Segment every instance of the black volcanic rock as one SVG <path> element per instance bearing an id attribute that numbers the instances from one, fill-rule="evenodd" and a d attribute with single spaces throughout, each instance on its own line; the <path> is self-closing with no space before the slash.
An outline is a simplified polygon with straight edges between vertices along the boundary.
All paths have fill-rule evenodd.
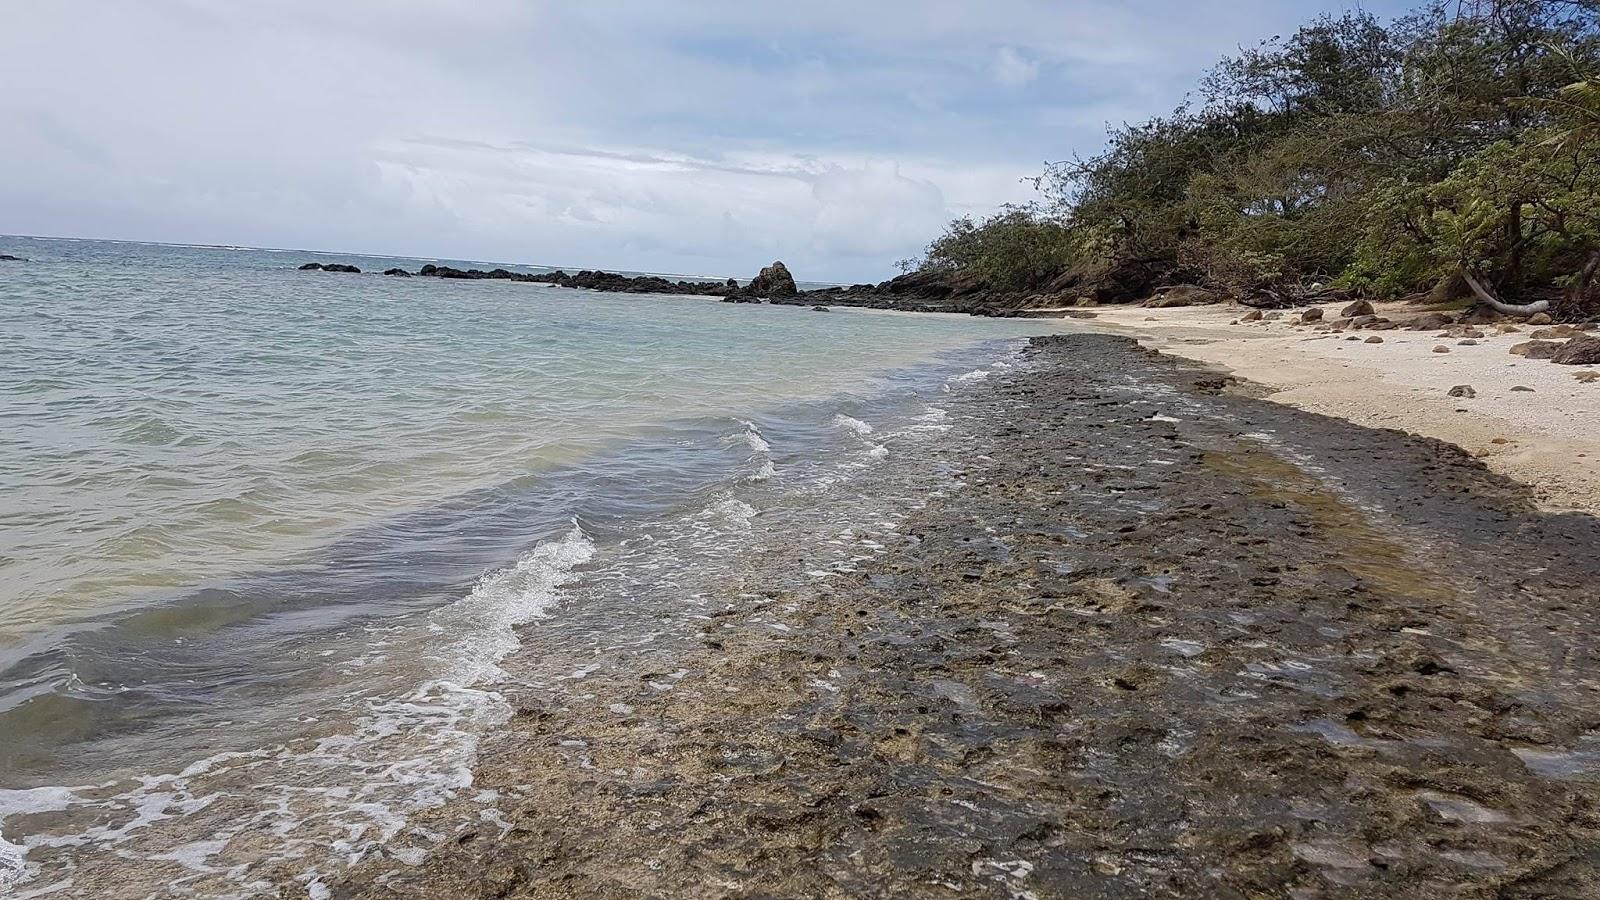
<path id="1" fill-rule="evenodd" d="M 776 262 L 762 269 L 748 287 L 746 291 L 757 296 L 768 297 L 795 297 L 798 293 L 795 279 L 781 260 Z"/>
<path id="2" fill-rule="evenodd" d="M 29 261 L 24 258 L 6 254 L 0 254 L 0 261 Z"/>
<path id="3" fill-rule="evenodd" d="M 388 269 L 383 272 L 385 276 L 408 277 L 412 277 L 412 273 L 402 268 L 395 267 Z"/>
<path id="4" fill-rule="evenodd" d="M 323 271 L 327 272 L 359 274 L 362 271 L 357 267 L 352 265 L 333 263 L 325 264 L 312 262 L 304 264 L 297 268 L 302 271 Z"/>

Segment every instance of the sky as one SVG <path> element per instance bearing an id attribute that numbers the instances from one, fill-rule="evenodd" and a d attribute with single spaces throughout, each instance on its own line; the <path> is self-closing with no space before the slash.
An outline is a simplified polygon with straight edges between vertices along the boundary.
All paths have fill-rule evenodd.
<path id="1" fill-rule="evenodd" d="M 138 0 L 52 0 L 8 4 L 0 48 L 0 233 L 277 247 L 743 277 L 780 258 L 804 281 L 858 281 L 890 277 L 894 261 L 917 254 L 949 219 L 1029 200 L 1043 163 L 1099 150 L 1107 126 L 1170 111 L 1218 57 L 1355 2 L 1003 0 L 786 0 Z M 1383 17 L 1399 13 L 1405 3 L 1374 0 L 1363 7 Z"/>

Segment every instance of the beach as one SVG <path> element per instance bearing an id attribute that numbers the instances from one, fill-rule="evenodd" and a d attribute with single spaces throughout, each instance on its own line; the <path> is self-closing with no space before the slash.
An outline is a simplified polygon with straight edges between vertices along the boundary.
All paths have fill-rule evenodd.
<path id="1" fill-rule="evenodd" d="M 1452 445 L 1260 400 L 1214 370 L 1107 335 L 1040 338 L 1015 365 L 996 366 L 952 396 L 923 506 L 871 541 L 883 548 L 858 566 L 796 581 L 808 561 L 781 554 L 728 580 L 709 606 L 645 650 L 570 645 L 557 621 L 526 630 L 527 647 L 578 668 L 571 678 L 511 694 L 515 717 L 481 749 L 475 786 L 498 803 L 492 817 L 467 804 L 446 804 L 414 823 L 435 845 L 419 860 L 370 858 L 332 888 L 332 896 L 957 896 L 1046 897 L 1596 896 L 1600 877 L 1600 684 L 1594 676 L 1598 523 L 1592 516 L 1544 512 L 1533 492 Z"/>
<path id="2" fill-rule="evenodd" d="M 1132 306 L 1095 308 L 1095 319 L 1073 320 L 1076 325 L 1136 336 L 1148 347 L 1218 367 L 1271 393 L 1273 401 L 1379 428 L 1390 428 L 1450 441 L 1480 458 L 1492 470 L 1527 484 L 1544 509 L 1600 512 L 1600 384 L 1580 382 L 1575 376 L 1593 367 L 1560 366 L 1510 355 L 1509 348 L 1527 340 L 1535 325 L 1503 333 L 1490 326 L 1470 345 L 1435 331 L 1382 331 L 1383 343 L 1366 343 L 1292 324 L 1301 311 L 1292 309 L 1280 321 L 1238 322 L 1250 309 L 1233 304 L 1159 309 Z M 1382 303 L 1376 313 L 1401 320 L 1421 314 L 1421 308 L 1407 303 Z M 1448 394 L 1457 385 L 1471 386 L 1476 396 L 1465 399 Z M 1341 303 L 1321 307 L 1331 322 Z M 1432 352 L 1440 345 L 1449 353 Z"/>

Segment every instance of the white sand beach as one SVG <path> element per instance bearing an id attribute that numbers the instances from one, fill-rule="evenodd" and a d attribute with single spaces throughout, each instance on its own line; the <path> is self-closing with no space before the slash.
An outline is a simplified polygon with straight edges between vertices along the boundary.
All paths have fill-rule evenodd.
<path id="1" fill-rule="evenodd" d="M 1212 364 L 1273 391 L 1272 400 L 1375 427 L 1393 428 L 1453 442 L 1483 459 L 1491 469 L 1532 486 L 1546 509 L 1600 513 L 1600 381 L 1584 382 L 1577 375 L 1600 367 L 1560 365 L 1510 354 L 1509 347 L 1527 340 L 1533 327 L 1522 325 L 1519 332 L 1499 334 L 1494 327 L 1482 327 L 1485 336 L 1465 345 L 1436 331 L 1358 331 L 1361 341 L 1297 324 L 1298 310 L 1273 321 L 1235 322 L 1249 310 L 1238 305 L 1167 308 L 1111 307 L 1095 308 L 1096 319 L 1070 320 L 1074 326 L 1131 334 L 1151 348 Z M 1377 304 L 1377 314 L 1400 321 L 1425 311 L 1407 303 Z M 1458 385 L 1471 385 L 1476 396 L 1467 399 L 1448 395 Z M 1323 307 L 1329 321 L 1338 315 L 1340 304 Z M 1370 335 L 1382 337 L 1382 343 L 1366 343 Z"/>

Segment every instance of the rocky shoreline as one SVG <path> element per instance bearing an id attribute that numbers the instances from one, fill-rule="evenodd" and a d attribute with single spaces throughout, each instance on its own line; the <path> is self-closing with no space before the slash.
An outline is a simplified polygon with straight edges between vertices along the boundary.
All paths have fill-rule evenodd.
<path id="1" fill-rule="evenodd" d="M 562 270 L 546 273 L 517 272 L 501 267 L 489 270 L 456 268 L 434 264 L 423 265 L 416 273 L 396 266 L 381 273 L 393 277 L 429 277 L 456 280 L 484 280 L 542 284 L 612 293 L 650 294 L 715 297 L 731 303 L 766 303 L 815 307 L 839 306 L 911 312 L 942 312 L 997 317 L 1092 317 L 1093 313 L 1039 308 L 1043 299 L 992 292 L 982 283 L 937 273 L 913 272 L 876 284 L 861 284 L 801 291 L 785 264 L 777 260 L 743 285 L 737 280 L 672 280 L 658 276 L 628 276 L 600 270 L 584 270 L 572 275 Z M 305 263 L 298 270 L 361 274 L 360 268 L 348 264 Z"/>
<path id="2" fill-rule="evenodd" d="M 912 516 L 875 565 L 798 591 L 730 590 L 723 610 L 682 636 L 671 656 L 583 655 L 586 677 L 518 698 L 519 713 L 480 758 L 475 788 L 498 795 L 506 818 L 493 822 L 448 805 L 413 829 L 437 840 L 420 865 L 368 861 L 332 890 L 335 897 L 487 896 L 1504 897 L 1600 897 L 1600 607 L 1600 519 L 1539 513 L 1522 488 L 1448 444 L 1360 426 L 1254 399 L 1227 378 L 1108 335 L 1036 338 L 1028 365 L 993 372 L 984 389 L 953 404 L 947 470 L 961 485 Z M 525 634 L 530 651 L 568 656 L 558 626 L 543 622 Z"/>

